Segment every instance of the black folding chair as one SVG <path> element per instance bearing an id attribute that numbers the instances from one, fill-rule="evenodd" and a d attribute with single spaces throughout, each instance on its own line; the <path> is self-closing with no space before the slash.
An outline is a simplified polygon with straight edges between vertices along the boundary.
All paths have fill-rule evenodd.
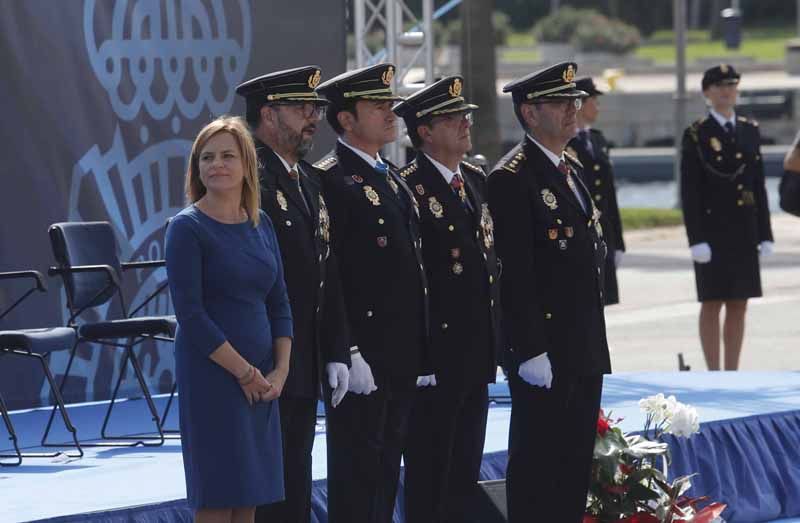
<path id="1" fill-rule="evenodd" d="M 101 429 L 101 442 L 82 443 L 83 446 L 161 446 L 165 440 L 163 424 L 151 395 L 134 348 L 147 340 L 173 342 L 177 323 L 174 316 L 135 316 L 168 285 L 163 282 L 137 306 L 129 311 L 124 298 L 121 282 L 122 272 L 132 269 L 150 269 L 165 266 L 164 260 L 131 262 L 123 263 L 119 262 L 117 243 L 109 222 L 71 222 L 53 224 L 49 230 L 52 251 L 58 265 L 50 268 L 50 275 L 60 275 L 63 281 L 70 315 L 67 325 L 76 327 L 79 337 L 71 352 L 61 383 L 61 391 L 66 384 L 79 342 L 86 342 L 124 350 L 120 370 Z M 108 424 L 122 383 L 126 375 L 129 362 L 151 415 L 155 430 L 152 435 L 112 436 L 107 434 Z M 121 318 L 102 321 L 78 323 L 78 318 L 88 310 L 112 302 L 114 295 L 118 297 L 121 310 Z M 45 435 L 47 437 L 55 412 L 51 412 Z M 173 386 L 165 414 L 176 390 Z"/>
<path id="2" fill-rule="evenodd" d="M 77 458 L 84 456 L 77 435 L 77 431 L 70 420 L 61 395 L 47 363 L 47 358 L 53 351 L 68 350 L 74 346 L 77 336 L 75 329 L 68 327 L 50 328 L 5 330 L 0 330 L 0 356 L 19 356 L 38 360 L 52 392 L 55 404 L 51 416 L 59 409 L 66 428 L 71 434 L 77 453 L 66 453 L 68 457 Z M 0 412 L 14 449 L 14 454 L 0 454 L 0 466 L 13 466 L 20 465 L 23 457 L 45 457 L 50 458 L 58 456 L 63 452 L 22 453 L 19 448 L 18 438 L 13 426 L 5 401 L 0 394 Z M 46 292 L 46 286 L 43 276 L 38 271 L 28 270 L 29 271 L 0 272 L 0 280 L 25 279 L 34 279 L 35 285 L 29 289 L 8 308 L 0 313 L 0 321 L 35 291 Z M 10 463 L 7 458 L 13 459 Z"/>

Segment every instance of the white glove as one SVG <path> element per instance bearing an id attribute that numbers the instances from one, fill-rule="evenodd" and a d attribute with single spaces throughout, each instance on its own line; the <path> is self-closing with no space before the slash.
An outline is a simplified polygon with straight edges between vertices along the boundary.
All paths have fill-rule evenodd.
<path id="1" fill-rule="evenodd" d="M 621 265 L 624 255 L 624 251 L 620 250 L 615 250 L 614 253 L 614 263 L 615 267 L 619 268 Z"/>
<path id="2" fill-rule="evenodd" d="M 518 373 L 521 378 L 532 386 L 550 388 L 552 383 L 553 375 L 550 361 L 546 352 L 520 364 Z"/>
<path id="3" fill-rule="evenodd" d="M 774 250 L 774 242 L 770 241 L 762 241 L 760 244 L 760 248 L 759 252 L 761 257 L 767 257 L 772 255 Z"/>
<path id="4" fill-rule="evenodd" d="M 368 395 L 377 389 L 371 369 L 369 365 L 363 357 L 360 352 L 351 355 L 351 367 L 349 371 L 349 378 L 348 391 L 358 394 Z"/>
<path id="5" fill-rule="evenodd" d="M 705 242 L 689 246 L 690 247 L 691 254 L 693 261 L 702 264 L 707 263 L 711 260 L 712 254 L 711 249 L 709 244 Z"/>
<path id="6" fill-rule="evenodd" d="M 437 384 L 435 373 L 430 375 L 420 376 L 417 378 L 416 385 L 418 387 L 429 387 L 427 386 L 435 387 Z"/>
<path id="7" fill-rule="evenodd" d="M 334 408 L 339 404 L 344 397 L 348 389 L 349 383 L 349 370 L 346 364 L 339 362 L 331 362 L 326 364 L 326 371 L 329 385 L 333 388 L 331 403 Z"/>

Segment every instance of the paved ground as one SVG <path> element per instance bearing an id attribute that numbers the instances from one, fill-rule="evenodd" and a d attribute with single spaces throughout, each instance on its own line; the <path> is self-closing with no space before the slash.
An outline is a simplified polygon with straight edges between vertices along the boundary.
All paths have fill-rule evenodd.
<path id="1" fill-rule="evenodd" d="M 697 333 L 698 304 L 696 300 L 694 276 L 683 226 L 627 233 L 625 237 L 628 252 L 619 273 L 621 304 L 605 309 L 613 371 L 677 370 L 677 353 L 681 352 L 694 370 L 706 370 Z M 765 297 L 750 300 L 745 338 L 740 368 L 744 370 L 800 370 L 800 218 L 782 213 L 773 215 L 773 231 L 777 242 L 774 255 L 762 261 L 762 282 Z"/>

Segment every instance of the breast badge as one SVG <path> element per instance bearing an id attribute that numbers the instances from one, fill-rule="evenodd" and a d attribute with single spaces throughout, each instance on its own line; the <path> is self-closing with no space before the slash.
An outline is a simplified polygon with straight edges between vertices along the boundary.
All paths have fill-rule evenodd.
<path id="1" fill-rule="evenodd" d="M 376 238 L 377 244 L 380 248 L 385 248 L 388 244 L 388 238 L 385 236 L 380 236 Z"/>
<path id="2" fill-rule="evenodd" d="M 456 262 L 451 266 L 452 272 L 456 275 L 461 275 L 463 272 L 463 266 L 460 262 Z"/>
<path id="3" fill-rule="evenodd" d="M 716 137 L 711 137 L 709 142 L 710 146 L 715 152 L 719 152 L 722 150 L 722 146 L 720 140 Z"/>
<path id="4" fill-rule="evenodd" d="M 452 248 L 450 251 L 451 256 L 453 259 L 457 259 L 460 258 L 460 249 L 458 248 Z"/>
<path id="5" fill-rule="evenodd" d="M 357 183 L 363 183 L 364 179 L 360 176 L 355 174 L 351 176 L 351 178 L 352 180 Z"/>
<path id="6" fill-rule="evenodd" d="M 363 187 L 363 189 L 367 198 L 373 206 L 380 206 L 380 200 L 379 196 L 375 190 L 371 186 L 367 185 Z"/>
<path id="7" fill-rule="evenodd" d="M 281 190 L 277 190 L 276 193 L 276 199 L 279 206 L 282 211 L 287 211 L 288 209 L 288 203 L 285 197 L 285 196 Z"/>
<path id="8" fill-rule="evenodd" d="M 444 214 L 443 212 L 443 208 L 442 204 L 438 201 L 436 197 L 429 197 L 428 202 L 429 200 L 429 209 L 432 214 L 437 218 L 443 218 Z"/>
<path id="9" fill-rule="evenodd" d="M 574 231 L 573 227 L 569 226 L 565 227 L 564 228 L 564 232 L 566 237 L 568 238 L 572 238 L 574 235 Z"/>
<path id="10" fill-rule="evenodd" d="M 554 194 L 548 189 L 542 189 L 541 193 L 543 201 L 547 207 L 551 210 L 556 210 L 558 207 L 557 200 Z"/>
<path id="11" fill-rule="evenodd" d="M 566 239 L 560 239 L 558 243 L 560 251 L 561 250 L 566 250 L 568 246 L 568 243 Z"/>
<path id="12" fill-rule="evenodd" d="M 416 192 L 421 196 L 423 196 L 425 193 L 424 187 L 420 184 L 417 184 L 415 187 Z"/>
<path id="13" fill-rule="evenodd" d="M 322 195 L 319 195 L 319 229 L 322 240 L 326 243 L 329 243 L 330 239 L 330 220 L 329 215 L 326 204 Z"/>
<path id="14" fill-rule="evenodd" d="M 494 229 L 493 220 L 489 211 L 488 203 L 483 203 L 482 206 L 480 225 L 483 231 L 484 241 L 485 246 L 487 249 L 491 248 L 494 243 L 494 238 L 493 233 Z"/>
<path id="15" fill-rule="evenodd" d="M 556 240 L 558 237 L 558 229 L 556 228 L 552 228 L 548 229 L 548 239 L 552 240 Z"/>

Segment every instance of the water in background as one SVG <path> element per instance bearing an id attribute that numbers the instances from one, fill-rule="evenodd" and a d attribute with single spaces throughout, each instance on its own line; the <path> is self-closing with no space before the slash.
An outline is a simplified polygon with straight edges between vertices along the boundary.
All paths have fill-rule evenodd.
<path id="1" fill-rule="evenodd" d="M 618 203 L 620 207 L 635 208 L 674 208 L 677 203 L 677 191 L 675 182 L 658 182 L 632 183 L 618 180 L 617 188 Z M 768 177 L 766 181 L 769 205 L 771 212 L 782 212 L 779 208 L 778 186 L 780 181 L 779 177 Z"/>

